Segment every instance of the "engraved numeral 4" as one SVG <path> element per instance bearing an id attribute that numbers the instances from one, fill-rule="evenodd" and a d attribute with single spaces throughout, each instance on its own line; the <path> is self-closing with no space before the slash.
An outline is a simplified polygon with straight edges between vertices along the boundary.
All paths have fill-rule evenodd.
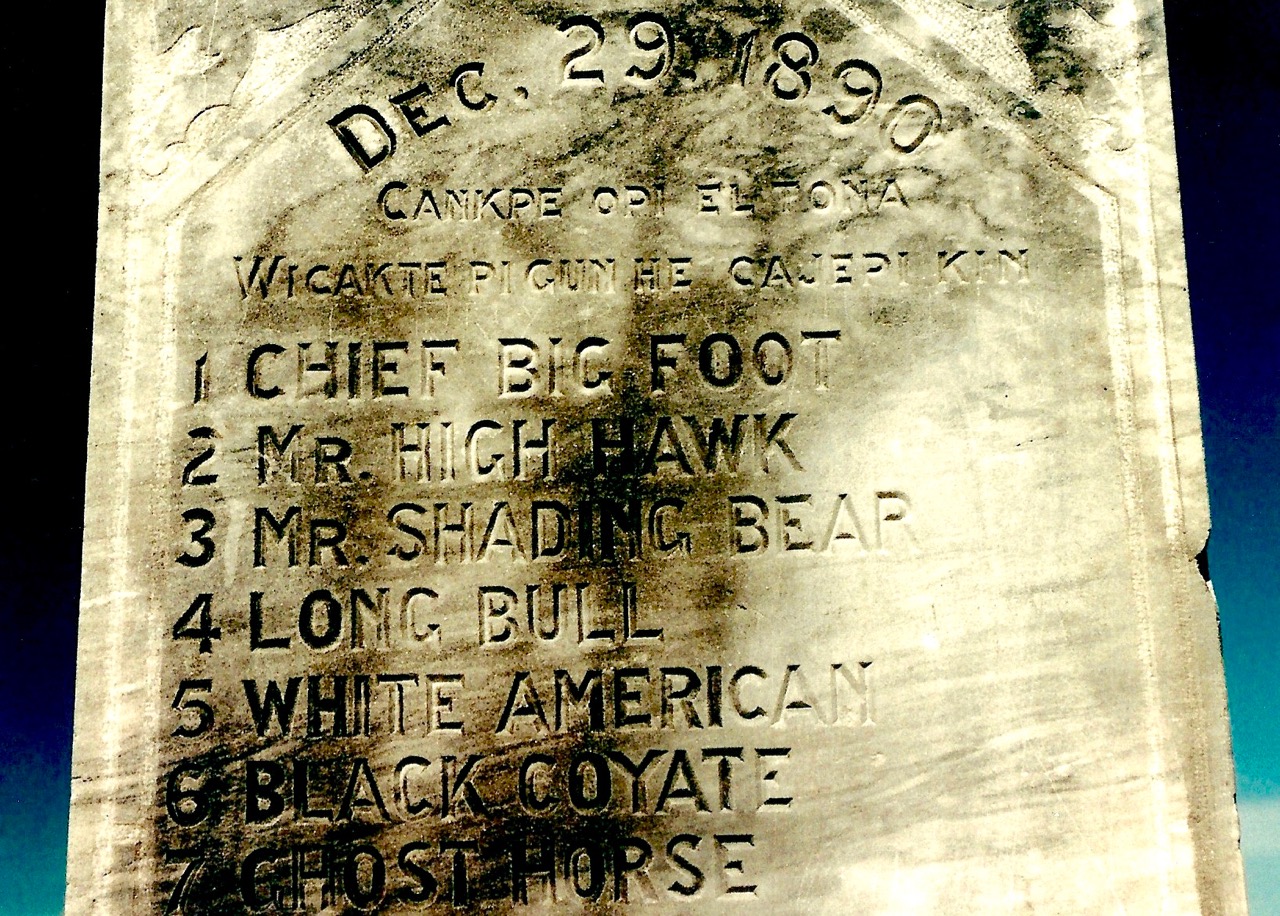
<path id="1" fill-rule="evenodd" d="M 199 641 L 199 650 L 201 654 L 210 654 L 212 650 L 212 642 L 221 638 L 221 629 L 214 625 L 212 617 L 212 593 L 200 593 L 172 627 L 172 639 L 191 639 Z"/>

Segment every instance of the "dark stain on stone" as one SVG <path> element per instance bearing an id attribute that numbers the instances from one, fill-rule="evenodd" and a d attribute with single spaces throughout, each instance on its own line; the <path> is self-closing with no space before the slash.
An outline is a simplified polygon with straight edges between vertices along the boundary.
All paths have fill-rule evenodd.
<path id="1" fill-rule="evenodd" d="M 582 12 L 577 8 L 556 3 L 540 3 L 534 2 L 517 6 L 519 13 L 534 20 L 557 26 L 567 17 Z"/>
<path id="2" fill-rule="evenodd" d="M 592 131 L 579 133 L 565 152 L 565 158 L 571 161 L 592 151 L 608 146 L 610 142 L 624 127 L 622 118 L 616 118 Z"/>
<path id="3" fill-rule="evenodd" d="M 761 2 L 748 2 L 721 6 L 714 10 L 712 14 L 724 17 L 741 16 L 767 31 L 781 27 L 787 21 L 788 13 L 787 6 L 778 0 L 761 0 Z"/>
<path id="4" fill-rule="evenodd" d="M 1031 67 L 1037 91 L 1056 89 L 1071 94 L 1082 94 L 1096 77 L 1096 72 L 1092 64 L 1079 54 L 1072 41 L 1068 17 L 1081 6 L 1072 0 L 1022 0 L 1010 9 L 1012 32 Z"/>
<path id="5" fill-rule="evenodd" d="M 1041 113 L 1028 101 L 1021 99 L 1016 99 L 1010 105 L 1008 111 L 1009 116 L 1029 120 L 1035 120 L 1042 117 Z"/>
<path id="6" fill-rule="evenodd" d="M 688 5 L 672 10 L 667 17 L 674 24 L 677 31 L 678 53 L 682 59 L 678 62 L 683 66 L 692 67 L 703 60 L 725 58 L 733 54 L 735 36 L 733 28 L 725 23 L 717 11 L 710 11 L 703 7 Z"/>
<path id="7" fill-rule="evenodd" d="M 834 42 L 839 41 L 853 28 L 853 23 L 846 17 L 829 8 L 824 7 L 813 11 L 803 19 L 802 31 L 824 41 Z"/>

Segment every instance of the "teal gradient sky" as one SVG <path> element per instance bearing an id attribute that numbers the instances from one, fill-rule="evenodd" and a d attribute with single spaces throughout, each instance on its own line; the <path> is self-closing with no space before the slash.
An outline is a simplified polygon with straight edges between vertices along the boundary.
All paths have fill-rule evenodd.
<path id="1" fill-rule="evenodd" d="M 35 238 L 60 259 L 37 291 L 10 302 L 38 325 L 25 345 L 7 344 L 5 370 L 14 378 L 43 380 L 46 404 L 25 396 L 8 400 L 0 453 L 11 499 L 0 530 L 0 842 L 0 916 L 61 913 L 64 879 L 86 398 L 93 277 L 98 118 L 94 98 L 101 79 L 101 22 L 91 13 L 70 24 L 54 56 L 48 9 L 26 6 L 13 12 L 0 41 L 7 90 L 4 103 L 10 165 L 4 205 L 24 251 Z M 1209 550 L 1210 574 L 1220 605 L 1251 907 L 1259 916 L 1280 916 L 1280 596 L 1280 193 L 1280 27 L 1274 4 L 1247 0 L 1166 0 L 1174 101 L 1213 528 Z"/>
<path id="2" fill-rule="evenodd" d="M 1280 239 L 1280 128 L 1280 61 L 1275 50 L 1280 37 L 1273 4 L 1235 0 L 1220 4 L 1172 0 L 1167 7 L 1177 139 L 1212 522 L 1208 564 L 1219 605 L 1238 782 L 1238 797 L 1251 910 L 1257 916 L 1280 914 L 1280 706 L 1280 467 L 1280 295 L 1276 280 Z"/>

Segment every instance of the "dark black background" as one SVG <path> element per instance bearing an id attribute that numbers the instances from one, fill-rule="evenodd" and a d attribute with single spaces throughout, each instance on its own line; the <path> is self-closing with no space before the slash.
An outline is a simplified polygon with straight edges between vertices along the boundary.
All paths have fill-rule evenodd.
<path id="1" fill-rule="evenodd" d="M 4 121 L 1 127 L 7 168 L 0 178 L 0 217 L 7 223 L 0 270 L 0 302 L 9 323 L 0 335 L 0 452 L 3 456 L 0 525 L 0 914 L 60 911 L 67 810 L 95 242 L 102 23 L 99 11 L 38 5 L 9 12 L 0 40 Z M 1276 5 L 1242 0 L 1171 0 L 1166 9 L 1194 319 L 1215 526 L 1210 558 L 1222 610 L 1242 798 L 1280 797 L 1280 739 L 1273 724 L 1280 628 L 1277 600 L 1277 474 L 1280 355 L 1277 165 L 1280 148 L 1280 60 Z M 1257 870 L 1269 861 L 1261 854 L 1249 863 Z"/>

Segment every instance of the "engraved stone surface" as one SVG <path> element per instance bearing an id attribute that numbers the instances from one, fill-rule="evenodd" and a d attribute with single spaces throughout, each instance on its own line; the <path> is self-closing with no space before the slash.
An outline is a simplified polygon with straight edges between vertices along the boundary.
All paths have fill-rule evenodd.
<path id="1" fill-rule="evenodd" d="M 99 278 L 67 909 L 73 913 L 721 912 L 800 913 L 1243 913 L 1229 740 L 1213 596 L 1197 568 L 1208 530 L 1159 3 L 1148 0 L 786 0 L 774 3 L 193 2 L 112 0 L 108 13 Z"/>

